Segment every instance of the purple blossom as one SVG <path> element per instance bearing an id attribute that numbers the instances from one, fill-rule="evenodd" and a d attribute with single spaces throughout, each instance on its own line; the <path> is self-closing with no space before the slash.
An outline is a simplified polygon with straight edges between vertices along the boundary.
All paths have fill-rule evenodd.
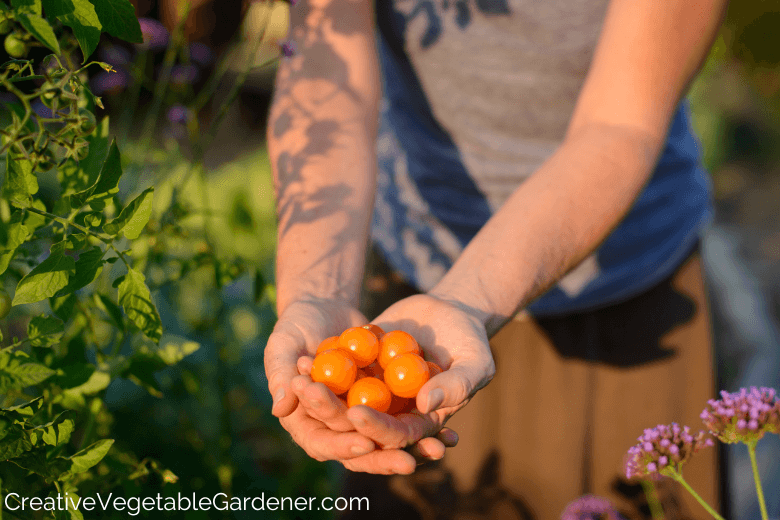
<path id="1" fill-rule="evenodd" d="M 131 54 L 126 48 L 114 45 L 109 45 L 100 48 L 99 52 L 100 60 L 116 67 L 127 65 L 131 59 Z"/>
<path id="2" fill-rule="evenodd" d="M 707 406 L 700 416 L 704 424 L 714 436 L 723 442 L 728 443 L 742 442 L 746 443 L 755 442 L 762 438 L 766 432 L 780 433 L 780 403 L 774 389 L 763 387 L 741 388 L 739 392 L 731 393 L 722 390 L 720 400 L 709 400 Z"/>
<path id="3" fill-rule="evenodd" d="M 627 478 L 639 477 L 641 478 L 652 477 L 656 478 L 660 475 L 669 476 L 680 471 L 683 464 L 702 447 L 713 446 L 715 442 L 710 438 L 705 438 L 706 433 L 702 430 L 694 436 L 687 425 L 681 428 L 676 422 L 669 425 L 659 425 L 654 428 L 646 429 L 638 439 L 638 444 L 628 449 L 628 458 L 626 464 L 626 472 Z"/>
<path id="4" fill-rule="evenodd" d="M 202 43 L 196 42 L 189 45 L 189 54 L 192 61 L 203 67 L 207 67 L 212 64 L 214 57 L 213 52 L 209 46 Z"/>
<path id="5" fill-rule="evenodd" d="M 283 56 L 288 57 L 293 56 L 296 52 L 296 46 L 293 40 L 287 40 L 280 45 L 280 49 Z"/>
<path id="6" fill-rule="evenodd" d="M 109 93 L 117 92 L 122 90 L 130 83 L 130 76 L 128 72 L 122 69 L 118 69 L 114 72 L 109 72 L 101 71 L 92 78 L 91 83 L 92 92 L 96 95 L 102 95 Z"/>
<path id="7" fill-rule="evenodd" d="M 200 75 L 197 65 L 175 65 L 171 68 L 170 79 L 171 84 L 177 86 L 181 86 L 195 83 L 199 79 Z"/>
<path id="8" fill-rule="evenodd" d="M 168 45 L 169 37 L 169 32 L 163 24 L 156 20 L 149 18 L 139 18 L 139 22 L 144 40 L 143 47 L 150 50 L 158 50 L 164 48 Z"/>
<path id="9" fill-rule="evenodd" d="M 607 499 L 594 495 L 589 494 L 581 497 L 568 504 L 561 515 L 560 520 L 593 520 L 605 518 L 611 520 L 615 520 L 620 518 L 619 514 L 611 502 Z"/>
<path id="10" fill-rule="evenodd" d="M 186 124 L 192 117 L 192 111 L 180 104 L 177 104 L 170 107 L 167 113 L 168 120 L 172 123 L 182 124 Z"/>

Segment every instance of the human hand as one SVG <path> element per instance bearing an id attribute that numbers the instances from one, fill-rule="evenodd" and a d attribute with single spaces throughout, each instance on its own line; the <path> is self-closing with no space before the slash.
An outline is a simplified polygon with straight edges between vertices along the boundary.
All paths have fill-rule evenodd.
<path id="1" fill-rule="evenodd" d="M 430 379 L 418 392 L 416 403 L 427 428 L 434 430 L 443 426 L 449 417 L 466 404 L 477 391 L 487 385 L 495 373 L 495 367 L 484 324 L 476 312 L 471 312 L 466 306 L 429 293 L 412 296 L 397 302 L 376 318 L 375 322 L 385 330 L 403 330 L 411 334 L 421 346 L 425 359 L 437 363 L 444 371 Z M 358 427 L 358 432 L 366 432 Z"/>
<path id="2" fill-rule="evenodd" d="M 361 419 L 360 423 L 366 433 L 359 432 L 348 417 L 346 406 L 321 383 L 314 383 L 304 369 L 299 376 L 298 363 L 301 359 L 304 366 L 314 352 L 323 339 L 340 333 L 347 328 L 364 324 L 368 321 L 361 313 L 349 305 L 328 300 L 293 303 L 287 307 L 280 317 L 269 339 L 265 352 L 265 366 L 271 394 L 274 399 L 272 412 L 297 443 L 312 457 L 318 460 L 337 460 L 353 471 L 388 474 L 413 472 L 419 462 L 443 457 L 445 448 L 457 444 L 457 435 L 450 430 L 438 431 L 408 431 L 394 423 L 398 419 L 382 414 Z"/>

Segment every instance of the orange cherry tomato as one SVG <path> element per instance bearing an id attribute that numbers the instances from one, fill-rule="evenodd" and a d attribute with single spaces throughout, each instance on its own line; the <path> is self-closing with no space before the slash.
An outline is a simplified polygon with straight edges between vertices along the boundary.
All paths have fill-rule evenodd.
<path id="1" fill-rule="evenodd" d="M 316 354 L 320 354 L 320 353 L 325 351 L 334 349 L 339 347 L 338 336 L 334 336 L 325 339 L 321 342 L 316 351 Z"/>
<path id="2" fill-rule="evenodd" d="M 321 353 L 316 356 L 313 363 L 311 373 L 312 380 L 318 382 L 322 382 L 337 395 L 347 392 L 354 383 L 357 375 L 357 366 L 351 355 L 347 352 L 341 349 L 332 349 Z"/>
<path id="3" fill-rule="evenodd" d="M 426 361 L 427 365 L 428 365 L 430 378 L 431 378 L 438 374 L 443 372 L 442 368 L 438 365 L 435 363 L 430 361 Z"/>
<path id="4" fill-rule="evenodd" d="M 397 330 L 385 333 L 380 340 L 380 348 L 378 356 L 379 364 L 385 369 L 392 358 L 400 354 L 411 353 L 420 355 L 421 351 L 417 341 L 409 334 L 403 331 Z"/>
<path id="5" fill-rule="evenodd" d="M 384 377 L 385 382 L 392 393 L 400 397 L 412 398 L 416 396 L 420 389 L 428 380 L 430 376 L 427 363 L 423 358 L 416 354 L 410 353 L 405 353 L 393 357 L 385 368 Z"/>
<path id="6" fill-rule="evenodd" d="M 381 337 L 385 334 L 384 330 L 380 327 L 376 325 L 372 324 L 367 324 L 362 327 L 374 333 L 374 334 L 377 338 L 377 339 L 381 340 Z"/>
<path id="7" fill-rule="evenodd" d="M 376 358 L 379 352 L 379 341 L 374 333 L 362 327 L 353 327 L 344 331 L 339 337 L 339 344 L 340 348 L 349 351 L 352 355 L 358 367 L 362 368 L 373 362 Z"/>
<path id="8" fill-rule="evenodd" d="M 390 391 L 385 384 L 381 380 L 371 377 L 367 377 L 357 381 L 350 389 L 347 396 L 347 402 L 349 407 L 360 405 L 366 405 L 382 413 L 387 412 L 391 404 L 392 396 Z"/>

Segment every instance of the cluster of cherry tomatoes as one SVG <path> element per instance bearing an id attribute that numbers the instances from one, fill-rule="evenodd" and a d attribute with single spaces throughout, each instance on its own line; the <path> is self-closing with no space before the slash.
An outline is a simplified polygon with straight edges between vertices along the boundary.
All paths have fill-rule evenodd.
<path id="1" fill-rule="evenodd" d="M 414 409 L 417 393 L 430 378 L 443 371 L 434 363 L 423 359 L 420 347 L 415 339 L 406 332 L 398 330 L 386 332 L 376 325 L 370 324 L 362 327 L 353 327 L 346 330 L 340 335 L 327 338 L 318 346 L 311 370 L 312 380 L 324 384 L 343 400 L 345 393 L 347 406 L 366 405 L 380 412 L 391 414 L 405 413 Z"/>

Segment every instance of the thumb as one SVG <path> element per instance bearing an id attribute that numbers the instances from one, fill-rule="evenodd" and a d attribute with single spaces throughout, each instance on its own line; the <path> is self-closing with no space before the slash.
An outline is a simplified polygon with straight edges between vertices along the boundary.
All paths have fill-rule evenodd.
<path id="1" fill-rule="evenodd" d="M 291 414 L 297 408 L 298 400 L 291 388 L 291 382 L 293 378 L 299 375 L 297 364 L 299 353 L 305 345 L 299 345 L 295 338 L 283 332 L 273 332 L 269 338 L 264 353 L 264 364 L 270 392 L 273 400 L 272 414 L 278 417 L 284 417 Z"/>
<path id="2" fill-rule="evenodd" d="M 447 370 L 431 378 L 421 389 L 417 397 L 417 408 L 424 413 L 429 413 L 439 408 L 460 407 L 480 389 L 487 385 L 495 373 L 495 367 L 491 359 L 488 363 L 465 362 L 467 361 L 456 362 Z"/>

